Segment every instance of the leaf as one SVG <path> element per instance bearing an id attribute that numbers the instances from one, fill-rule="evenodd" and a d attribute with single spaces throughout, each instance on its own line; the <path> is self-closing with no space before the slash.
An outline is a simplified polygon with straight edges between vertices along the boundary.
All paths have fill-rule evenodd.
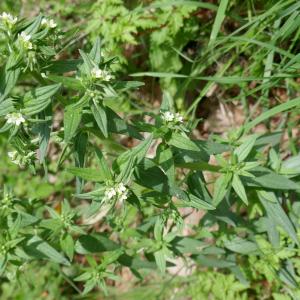
<path id="1" fill-rule="evenodd" d="M 111 179 L 112 177 L 112 176 L 109 168 L 107 162 L 104 157 L 103 154 L 99 148 L 95 147 L 95 151 L 98 159 L 98 163 L 99 163 L 102 174 L 106 177 L 104 178 Z"/>
<path id="2" fill-rule="evenodd" d="M 190 207 L 191 206 L 198 209 L 212 210 L 217 209 L 212 205 L 213 204 L 205 201 L 206 200 L 200 199 L 200 198 L 193 195 L 194 194 L 189 194 L 190 202 L 187 203 L 190 203 Z"/>
<path id="3" fill-rule="evenodd" d="M 127 91 L 127 90 L 139 88 L 140 86 L 144 86 L 145 84 L 144 82 L 136 81 L 117 81 L 112 84 L 114 85 L 112 85 L 115 90 L 121 92 Z"/>
<path id="4" fill-rule="evenodd" d="M 105 177 L 105 173 L 104 175 L 101 170 L 99 170 L 88 168 L 81 168 L 71 167 L 66 170 L 74 175 L 84 179 L 84 180 L 91 181 L 101 182 L 107 180 L 105 179 L 110 179 Z"/>
<path id="5" fill-rule="evenodd" d="M 60 83 L 66 88 L 68 88 L 77 91 L 85 91 L 85 89 L 80 80 L 76 78 L 64 76 L 53 75 L 49 74 L 51 75 L 47 75 L 47 78 L 52 81 L 55 82 Z"/>
<path id="6" fill-rule="evenodd" d="M 264 168 L 259 169 L 263 171 L 254 171 L 258 169 L 258 168 L 251 170 L 251 173 L 256 176 L 254 177 L 243 177 L 243 181 L 246 185 L 251 186 L 261 187 L 278 190 L 298 190 L 300 189 L 300 185 L 294 182 L 286 177 L 282 175 L 277 174 L 269 170 Z"/>
<path id="7" fill-rule="evenodd" d="M 99 64 L 101 60 L 101 41 L 99 37 L 97 37 L 92 49 L 91 50 L 89 54 L 90 58 L 97 64 Z"/>
<path id="8" fill-rule="evenodd" d="M 222 24 L 225 17 L 225 13 L 228 5 L 229 0 L 221 0 L 218 8 L 217 13 L 213 26 L 212 31 L 210 36 L 209 45 L 210 46 L 216 38 L 220 29 Z"/>
<path id="9" fill-rule="evenodd" d="M 209 245 L 205 242 L 191 237 L 175 237 L 175 239 L 173 239 L 171 243 L 174 248 L 178 251 L 183 254 L 188 253 L 195 254 L 199 254 L 203 248 L 207 247 Z"/>
<path id="10" fill-rule="evenodd" d="M 79 237 L 75 244 L 75 251 L 80 254 L 86 254 L 99 253 L 107 251 L 112 251 L 116 250 L 120 248 L 120 246 L 105 236 L 101 234 L 92 234 L 90 235 L 83 235 Z"/>
<path id="11" fill-rule="evenodd" d="M 39 141 L 39 157 L 40 163 L 44 163 L 46 155 L 49 142 L 50 138 L 52 121 L 52 107 L 48 106 L 46 110 L 42 111 L 39 115 L 40 119 L 44 120 L 48 119 L 45 122 L 37 124 L 35 131 L 38 135 Z"/>
<path id="12" fill-rule="evenodd" d="M 165 255 L 163 249 L 156 251 L 154 254 L 155 259 L 157 266 L 160 271 L 160 272 L 164 274 L 166 270 L 166 262 Z"/>
<path id="13" fill-rule="evenodd" d="M 65 60 L 51 61 L 50 64 L 43 69 L 43 71 L 47 71 L 51 73 L 56 73 L 61 74 L 73 71 L 76 71 L 79 65 L 82 64 L 83 60 L 79 59 L 73 59 L 69 60 Z M 47 78 L 50 78 L 54 75 L 49 75 L 52 76 Z M 55 77 L 56 76 L 52 77 L 55 78 Z M 61 77 L 64 78 L 66 77 Z"/>
<path id="14" fill-rule="evenodd" d="M 246 205 L 248 205 L 248 201 L 245 189 L 242 182 L 241 181 L 239 176 L 235 174 L 233 176 L 232 182 L 232 186 L 235 191 L 237 194 Z"/>
<path id="15" fill-rule="evenodd" d="M 66 106 L 64 113 L 64 139 L 67 143 L 68 142 L 74 137 L 80 123 L 82 115 L 82 111 L 81 108 L 74 108 L 73 104 Z"/>
<path id="16" fill-rule="evenodd" d="M 264 193 L 259 192 L 261 191 L 257 191 L 258 196 L 267 213 L 268 216 L 273 220 L 274 224 L 276 224 L 284 229 L 294 242 L 298 245 L 299 245 L 299 241 L 294 227 L 289 218 L 284 211 L 281 206 L 277 198 L 273 192 L 267 192 L 271 194 L 273 194 L 266 198 Z M 272 202 L 267 199 L 271 197 L 276 200 L 276 202 Z"/>
<path id="17" fill-rule="evenodd" d="M 29 35 L 31 35 L 31 36 L 37 32 L 39 30 L 42 19 L 42 15 L 40 13 L 34 20 L 31 25 L 27 27 L 24 31 L 25 32 Z"/>
<path id="18" fill-rule="evenodd" d="M 88 54 L 86 54 L 83 50 L 79 50 L 79 52 L 84 62 L 83 66 L 82 64 L 82 68 L 84 71 L 84 73 L 89 74 L 94 67 L 96 67 L 96 65 Z"/>
<path id="19" fill-rule="evenodd" d="M 259 249 L 256 243 L 254 242 L 249 241 L 245 239 L 243 239 L 239 237 L 235 237 L 233 240 L 229 241 L 225 241 L 225 247 L 231 251 L 243 254 L 250 254 L 254 253 L 259 250 Z"/>
<path id="20" fill-rule="evenodd" d="M 13 102 L 11 98 L 8 98 L 1 102 L 0 100 L 0 116 L 5 116 L 9 113 L 13 111 L 14 111 L 14 109 Z"/>
<path id="21" fill-rule="evenodd" d="M 226 194 L 228 190 L 228 186 L 231 179 L 231 174 L 229 173 L 225 174 L 221 174 L 221 176 L 217 179 L 215 183 L 214 190 L 213 200 L 212 202 L 214 206 L 216 206 L 222 201 Z"/>
<path id="22" fill-rule="evenodd" d="M 69 261 L 56 250 L 45 241 L 39 237 L 37 236 L 33 236 L 27 240 L 25 245 L 23 246 L 23 250 L 24 250 L 26 254 L 36 259 L 47 259 L 56 263 L 67 265 L 69 266 L 70 265 Z"/>
<path id="23" fill-rule="evenodd" d="M 108 131 L 111 132 L 127 135 L 137 139 L 141 140 L 144 138 L 143 137 L 134 126 L 128 124 L 121 118 L 111 109 L 108 107 L 105 108 L 107 117 L 108 125 Z"/>
<path id="24" fill-rule="evenodd" d="M 257 135 L 251 135 L 247 137 L 239 147 L 234 150 L 234 153 L 237 157 L 239 162 L 241 162 L 245 160 L 251 151 L 256 141 L 257 137 Z"/>
<path id="25" fill-rule="evenodd" d="M 170 93 L 168 91 L 164 91 L 163 94 L 163 96 L 161 105 L 160 110 L 163 111 L 172 111 L 174 109 L 174 105 L 173 100 Z"/>
<path id="26" fill-rule="evenodd" d="M 23 114 L 28 115 L 33 115 L 38 113 L 45 109 L 50 103 L 51 101 L 51 97 L 58 92 L 58 91 L 61 87 L 61 84 L 53 84 L 55 85 L 50 85 L 35 89 L 31 91 L 26 93 L 23 100 L 24 108 L 20 110 Z"/>
<path id="27" fill-rule="evenodd" d="M 274 116 L 275 115 L 287 110 L 289 110 L 294 107 L 300 106 L 300 97 L 293 99 L 272 108 L 259 115 L 257 118 L 252 121 L 248 123 L 244 126 L 245 132 L 248 132 L 257 125 L 262 122 Z"/>
<path id="28" fill-rule="evenodd" d="M 146 158 L 136 167 L 134 175 L 135 175 L 135 181 L 139 184 L 143 186 L 167 195 L 170 194 L 170 188 L 168 180 L 168 178 L 160 168 L 151 160 Z"/>
<path id="29" fill-rule="evenodd" d="M 71 261 L 73 260 L 74 250 L 74 242 L 72 236 L 69 234 L 64 234 L 60 240 L 60 244 L 62 249 L 66 254 L 70 260 Z"/>
<path id="30" fill-rule="evenodd" d="M 105 137 L 107 138 L 108 136 L 108 132 L 107 117 L 106 113 L 105 108 L 102 103 L 97 104 L 94 100 L 91 106 L 91 110 L 95 119 L 96 122 L 100 130 L 104 136 Z"/>
<path id="31" fill-rule="evenodd" d="M 14 64 L 16 63 L 17 58 L 15 54 L 11 54 L 8 59 L 6 65 L 1 68 L 0 69 L 0 102 L 3 101 L 15 86 L 19 77 L 21 70 L 21 68 L 17 68 Z"/>

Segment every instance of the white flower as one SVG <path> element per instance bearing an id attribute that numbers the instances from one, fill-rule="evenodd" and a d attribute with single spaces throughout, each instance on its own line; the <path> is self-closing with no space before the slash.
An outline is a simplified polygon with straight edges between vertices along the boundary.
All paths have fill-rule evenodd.
<path id="1" fill-rule="evenodd" d="M 0 15 L 0 19 L 7 24 L 11 26 L 15 24 L 17 22 L 18 18 L 17 17 L 13 17 L 11 14 L 4 12 Z"/>
<path id="2" fill-rule="evenodd" d="M 171 122 L 173 121 L 175 116 L 174 115 L 174 114 L 168 111 L 167 112 L 163 112 L 162 115 L 162 119 L 167 122 Z"/>
<path id="3" fill-rule="evenodd" d="M 18 126 L 20 126 L 20 124 L 25 122 L 25 119 L 21 113 L 13 112 L 15 113 L 10 113 L 4 118 L 6 119 L 8 124 L 14 124 Z"/>
<path id="4" fill-rule="evenodd" d="M 109 189 L 105 190 L 105 198 L 109 200 L 116 196 L 116 194 L 117 194 L 115 189 L 113 188 L 107 188 Z"/>
<path id="5" fill-rule="evenodd" d="M 170 122 L 177 123 L 182 123 L 183 121 L 183 117 L 178 113 L 175 114 L 169 111 L 165 111 L 167 112 L 162 112 L 161 115 L 162 119 L 167 123 L 172 123 Z"/>
<path id="6" fill-rule="evenodd" d="M 119 183 L 111 187 L 109 187 L 105 190 L 104 197 L 107 200 L 111 200 L 109 199 L 115 198 L 122 202 L 123 201 L 127 199 L 128 195 L 128 190 L 124 184 L 123 183 Z"/>
<path id="7" fill-rule="evenodd" d="M 52 28 L 52 29 L 57 27 L 57 26 L 56 22 L 52 19 L 49 20 L 45 18 L 43 18 L 41 22 L 41 24 L 47 27 Z"/>
<path id="8" fill-rule="evenodd" d="M 107 71 L 106 70 L 102 70 L 96 67 L 94 67 L 91 71 L 91 75 L 93 78 L 100 79 L 104 81 L 108 81 L 112 79 L 112 78 L 111 74 Z"/>
<path id="9" fill-rule="evenodd" d="M 122 202 L 127 199 L 128 195 L 127 197 L 127 192 L 123 194 L 119 197 L 120 202 L 121 201 Z"/>
<path id="10" fill-rule="evenodd" d="M 183 121 L 183 117 L 178 113 L 176 113 L 175 116 L 175 121 L 179 123 L 182 123 Z"/>
<path id="11" fill-rule="evenodd" d="M 32 43 L 30 42 L 31 36 L 32 35 L 30 35 L 23 31 L 24 32 L 20 32 L 22 33 L 18 35 L 18 37 L 20 41 L 24 47 L 24 48 L 28 49 L 32 49 L 33 47 Z"/>
<path id="12" fill-rule="evenodd" d="M 30 162 L 33 158 L 35 154 L 35 152 L 31 151 L 29 152 L 25 155 L 21 155 L 16 151 L 11 151 L 13 152 L 8 152 L 8 155 L 12 162 L 15 164 L 20 165 L 18 166 L 23 167 Z"/>
<path id="13" fill-rule="evenodd" d="M 17 165 L 21 166 L 21 160 L 19 156 L 17 151 L 11 151 L 13 152 L 8 152 L 8 155 L 12 162 L 13 163 Z"/>
<path id="14" fill-rule="evenodd" d="M 117 193 L 120 194 L 124 193 L 127 189 L 125 185 L 123 183 L 119 183 L 117 187 L 116 188 Z"/>

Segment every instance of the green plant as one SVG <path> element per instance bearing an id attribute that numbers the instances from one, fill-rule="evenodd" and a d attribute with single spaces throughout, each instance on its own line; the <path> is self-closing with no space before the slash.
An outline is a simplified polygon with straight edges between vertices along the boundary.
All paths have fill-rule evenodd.
<path id="1" fill-rule="evenodd" d="M 103 54 L 100 38 L 95 39 L 92 49 L 79 50 L 80 57 L 66 60 L 60 59 L 71 33 L 63 33 L 54 22 L 40 15 L 32 20 L 15 18 L 7 14 L 1 14 L 1 50 L 0 102 L 1 134 L 11 162 L 30 175 L 29 179 L 37 186 L 44 181 L 59 181 L 51 185 L 53 193 L 47 191 L 41 196 L 15 192 L 9 185 L 10 180 L 3 178 L 3 195 L 1 199 L 0 266 L 1 276 L 7 280 L 21 279 L 23 270 L 28 265 L 33 267 L 39 259 L 53 275 L 58 274 L 58 284 L 65 280 L 75 289 L 87 294 L 97 287 L 108 293 L 110 285 L 119 280 L 121 270 L 127 266 L 139 281 L 156 269 L 162 277 L 178 258 L 183 258 L 203 267 L 225 269 L 233 273 L 240 283 L 231 277 L 227 283 L 222 273 L 205 277 L 210 284 L 215 277 L 225 284 L 203 292 L 209 296 L 213 290 L 216 300 L 220 298 L 220 289 L 228 289 L 227 299 L 242 298 L 264 280 L 274 283 L 274 296 L 281 291 L 297 299 L 299 278 L 298 247 L 299 214 L 296 199 L 299 195 L 299 153 L 283 161 L 278 150 L 283 132 L 250 133 L 255 126 L 278 114 L 300 107 L 299 97 L 264 112 L 258 117 L 231 131 L 224 137 L 213 135 L 207 140 L 194 139 L 191 133 L 198 123 L 181 116 L 176 109 L 176 102 L 169 92 L 165 90 L 160 108 L 143 111 L 139 116 L 122 109 L 130 90 L 139 88 L 143 82 L 119 80 L 113 69 L 116 58 Z M 203 211 L 204 215 L 193 227 L 194 233 L 187 235 L 183 233 L 186 217 L 184 208 Z M 212 36 L 213 44 L 220 24 L 215 24 Z M 222 19 L 222 11 L 216 15 Z M 191 289 L 191 296 L 196 297 Z"/>

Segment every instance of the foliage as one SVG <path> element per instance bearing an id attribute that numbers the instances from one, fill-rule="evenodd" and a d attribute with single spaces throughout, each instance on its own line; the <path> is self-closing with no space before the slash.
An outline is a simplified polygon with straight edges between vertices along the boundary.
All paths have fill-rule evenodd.
<path id="1" fill-rule="evenodd" d="M 300 212 L 297 200 L 300 192 L 299 143 L 291 138 L 286 146 L 282 141 L 286 135 L 293 137 L 292 127 L 298 129 L 300 102 L 297 93 L 298 83 L 293 78 L 297 73 L 298 60 L 296 43 L 299 31 L 297 27 L 300 5 L 295 1 L 267 2 L 262 13 L 243 22 L 235 13 L 233 4 L 223 0 L 217 5 L 191 1 L 152 1 L 147 5 L 127 5 L 121 0 L 97 1 L 90 7 L 88 24 L 82 26 L 88 39 L 83 42 L 77 42 L 74 30 L 62 30 L 58 20 L 53 20 L 40 14 L 32 18 L 23 18 L 4 13 L 0 17 L 0 115 L 1 179 L 0 274 L 3 281 L 1 288 L 4 300 L 13 296 L 22 299 L 68 299 L 74 295 L 83 299 L 86 295 L 97 298 L 97 291 L 104 295 L 122 297 L 117 288 L 122 280 L 122 271 L 129 269 L 133 279 L 131 284 L 140 287 L 122 296 L 128 299 L 144 294 L 143 283 L 164 279 L 158 292 L 146 290 L 147 299 L 186 299 L 246 299 L 250 298 L 298 299 L 300 295 L 299 242 Z M 222 135 L 212 133 L 207 139 L 195 138 L 198 124 L 196 110 L 200 102 L 215 84 L 220 89 L 239 87 L 234 100 L 240 99 L 246 114 L 245 122 Z M 148 76 L 161 78 L 162 100 L 159 107 L 135 101 L 145 82 L 128 79 L 127 75 L 137 70 L 134 76 L 144 79 Z M 137 46 L 145 42 L 147 46 L 147 65 L 140 65 L 124 52 L 124 47 Z M 197 22 L 198 8 L 215 12 L 210 33 L 197 38 L 203 21 Z M 185 280 L 178 276 L 173 277 L 168 273 L 180 260 L 184 261 L 188 269 L 197 270 Z M 220 36 L 226 15 L 244 24 L 230 35 Z M 271 105 L 268 99 L 277 87 L 284 84 L 288 93 L 288 100 Z M 199 223 L 188 226 L 187 212 L 202 213 Z M 256 107 L 262 107 L 261 115 L 254 116 L 247 100 L 250 95 Z M 203 51 L 191 51 L 190 44 L 198 38 L 197 43 L 207 45 Z M 250 63 L 244 69 L 236 63 L 243 54 Z M 279 115 L 283 119 L 275 130 L 273 120 Z M 254 90 L 246 86 L 247 81 L 258 82 Z M 187 102 L 191 91 L 197 94 L 188 107 Z M 204 85 L 199 93 L 194 85 L 199 82 Z M 51 10 L 58 10 L 63 4 L 55 3 Z M 76 15 L 76 7 L 71 7 L 68 13 Z M 265 125 L 265 131 L 256 130 L 261 123 Z M 39 284 L 32 290 L 32 283 L 35 279 Z M 260 48 L 256 57 L 250 53 Z M 226 100 L 233 100 L 228 91 Z M 287 44 L 294 33 L 292 44 Z M 137 55 L 145 56 L 142 49 Z"/>

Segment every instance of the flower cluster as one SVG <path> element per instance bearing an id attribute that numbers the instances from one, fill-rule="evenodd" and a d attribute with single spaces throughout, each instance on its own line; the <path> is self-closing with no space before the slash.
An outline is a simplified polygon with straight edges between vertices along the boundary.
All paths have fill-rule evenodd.
<path id="1" fill-rule="evenodd" d="M 20 32 L 22 33 L 18 35 L 18 38 L 22 46 L 26 49 L 27 49 L 31 50 L 33 47 L 32 43 L 30 42 L 31 38 L 31 35 L 30 35 L 23 31 L 24 32 Z"/>
<path id="2" fill-rule="evenodd" d="M 21 167 L 23 167 L 30 162 L 33 158 L 35 154 L 35 152 L 31 151 L 27 154 L 23 156 L 21 155 L 16 151 L 11 151 L 13 152 L 8 152 L 8 156 L 14 164 L 16 164 L 20 166 Z"/>
<path id="3" fill-rule="evenodd" d="M 41 22 L 41 25 L 49 28 L 53 29 L 57 27 L 57 23 L 52 19 L 49 19 L 43 18 Z"/>
<path id="4" fill-rule="evenodd" d="M 91 74 L 92 78 L 104 80 L 102 81 L 110 81 L 112 78 L 112 76 L 108 71 L 99 69 L 99 68 L 96 67 L 91 70 Z"/>
<path id="5" fill-rule="evenodd" d="M 169 111 L 165 111 L 167 112 L 161 112 L 161 116 L 163 120 L 167 123 L 182 123 L 183 121 L 183 117 L 178 113 L 175 114 Z"/>
<path id="6" fill-rule="evenodd" d="M 10 28 L 18 21 L 18 18 L 17 17 L 13 17 L 11 14 L 4 12 L 0 15 L 0 20 L 1 20 L 3 24 Z"/>
<path id="7" fill-rule="evenodd" d="M 104 196 L 106 200 L 112 200 L 110 199 L 116 198 L 122 202 L 123 201 L 127 199 L 128 195 L 128 190 L 126 187 L 123 183 L 119 183 L 112 187 L 108 187 L 105 191 Z"/>
<path id="8" fill-rule="evenodd" d="M 25 118 L 24 117 L 21 113 L 17 112 L 13 112 L 15 113 L 10 113 L 4 118 L 6 119 L 8 124 L 13 124 L 17 126 L 20 126 L 22 122 L 23 123 L 25 122 Z"/>

